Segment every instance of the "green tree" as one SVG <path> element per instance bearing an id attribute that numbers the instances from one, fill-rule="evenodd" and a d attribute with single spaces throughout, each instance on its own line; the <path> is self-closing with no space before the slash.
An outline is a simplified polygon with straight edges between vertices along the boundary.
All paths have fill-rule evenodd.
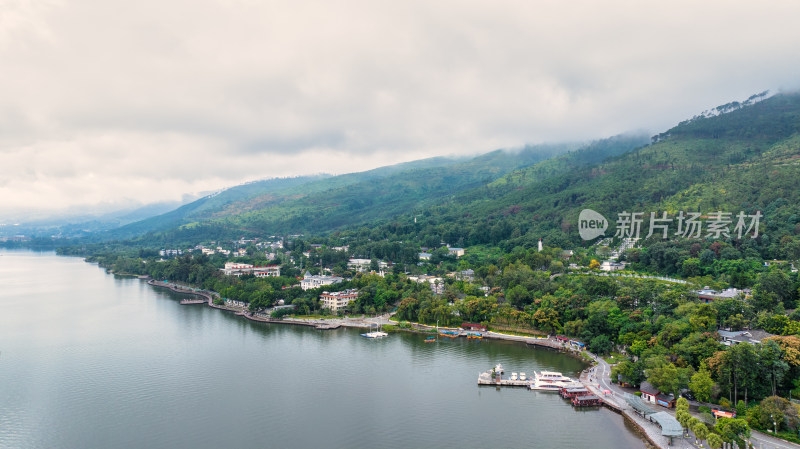
<path id="1" fill-rule="evenodd" d="M 692 376 L 689 384 L 689 388 L 695 395 L 697 399 L 702 402 L 708 402 L 710 398 L 714 383 L 706 364 L 703 363 L 700 370 Z"/>
<path id="2" fill-rule="evenodd" d="M 689 407 L 689 403 L 687 399 L 683 397 L 681 397 L 677 399 L 676 404 L 676 413 L 679 411 L 687 411 L 688 413 Z"/>
<path id="3" fill-rule="evenodd" d="M 682 410 L 676 411 L 676 420 L 681 424 L 684 429 L 686 433 L 689 426 L 689 423 L 692 417 L 688 411 Z"/>
<path id="4" fill-rule="evenodd" d="M 739 418 L 719 418 L 715 427 L 715 431 L 720 434 L 724 441 L 731 442 L 735 442 L 740 447 L 745 447 L 745 439 L 749 438 L 751 433 L 748 425 L 745 419 Z"/>
<path id="5" fill-rule="evenodd" d="M 736 404 L 735 410 L 738 417 L 743 417 L 747 415 L 747 406 L 744 402 L 743 400 L 739 400 Z"/>
<path id="6" fill-rule="evenodd" d="M 670 362 L 659 366 L 652 367 L 647 370 L 647 379 L 652 385 L 661 391 L 667 393 L 672 393 L 677 397 L 680 390 L 688 386 L 691 368 L 679 368 Z"/>
<path id="7" fill-rule="evenodd" d="M 609 354 L 613 348 L 613 342 L 605 335 L 598 335 L 590 340 L 589 347 L 590 351 L 596 354 L 603 355 Z"/>
<path id="8" fill-rule="evenodd" d="M 641 361 L 634 362 L 630 360 L 623 360 L 615 365 L 612 369 L 611 377 L 613 381 L 627 382 L 632 385 L 640 385 L 644 379 L 643 362 Z"/>
<path id="9" fill-rule="evenodd" d="M 783 381 L 784 377 L 788 372 L 790 367 L 786 362 L 781 359 L 781 349 L 777 342 L 773 340 L 765 340 L 759 347 L 758 356 L 762 373 L 762 380 L 768 380 L 771 393 L 774 397 L 777 393 L 777 388 Z"/>
<path id="10" fill-rule="evenodd" d="M 692 428 L 693 433 L 695 434 L 696 440 L 696 445 L 698 442 L 698 438 L 701 443 L 707 437 L 709 432 L 707 427 L 705 423 L 698 421 Z"/>
<path id="11" fill-rule="evenodd" d="M 506 291 L 506 298 L 512 305 L 516 307 L 521 308 L 531 303 L 531 298 L 529 293 L 527 289 L 521 285 L 517 285 L 512 288 Z"/>
<path id="12" fill-rule="evenodd" d="M 635 356 L 640 357 L 641 355 L 649 346 L 647 342 L 643 340 L 636 340 L 630 345 L 629 352 Z"/>
<path id="13" fill-rule="evenodd" d="M 710 433 L 707 438 L 707 442 L 710 448 L 713 449 L 720 449 L 722 446 L 724 441 L 723 440 L 721 436 L 715 433 Z"/>
<path id="14" fill-rule="evenodd" d="M 765 310 L 774 311 L 780 303 L 784 309 L 793 309 L 795 305 L 796 291 L 793 287 L 793 284 L 789 277 L 783 270 L 773 267 L 770 270 L 760 274 L 753 289 L 753 303 L 757 310 Z"/>

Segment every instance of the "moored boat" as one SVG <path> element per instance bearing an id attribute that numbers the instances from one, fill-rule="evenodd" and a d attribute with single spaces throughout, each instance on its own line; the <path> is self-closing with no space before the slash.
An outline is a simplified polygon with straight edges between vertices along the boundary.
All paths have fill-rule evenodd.
<path id="1" fill-rule="evenodd" d="M 572 386 L 580 386 L 582 385 L 573 379 L 566 376 L 559 372 L 543 371 L 541 372 L 534 372 L 534 377 L 529 387 L 532 390 L 559 392 L 561 388 Z"/>
<path id="2" fill-rule="evenodd" d="M 388 333 L 380 331 L 374 331 L 366 333 L 360 335 L 363 336 L 367 338 L 381 338 L 389 335 L 388 334 Z"/>

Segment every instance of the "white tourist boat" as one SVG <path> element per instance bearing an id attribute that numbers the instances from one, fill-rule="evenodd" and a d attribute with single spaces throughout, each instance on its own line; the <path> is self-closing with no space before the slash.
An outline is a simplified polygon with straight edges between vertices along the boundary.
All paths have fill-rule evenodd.
<path id="1" fill-rule="evenodd" d="M 516 372 L 512 372 L 510 378 L 510 380 L 515 381 L 518 379 L 518 376 Z"/>
<path id="2" fill-rule="evenodd" d="M 561 372 L 547 371 L 542 371 L 540 372 L 534 372 L 536 380 L 547 381 L 556 381 L 569 382 L 574 381 L 573 379 L 563 375 Z"/>
<path id="3" fill-rule="evenodd" d="M 534 372 L 534 377 L 529 387 L 531 390 L 548 391 L 559 391 L 562 387 L 581 386 L 581 384 L 575 380 L 566 376 L 559 372 L 541 371 L 543 372 Z"/>

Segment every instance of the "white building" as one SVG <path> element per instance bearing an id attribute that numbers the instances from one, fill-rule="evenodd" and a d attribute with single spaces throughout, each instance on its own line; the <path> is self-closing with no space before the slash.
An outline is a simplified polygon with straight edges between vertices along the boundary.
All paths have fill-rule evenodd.
<path id="1" fill-rule="evenodd" d="M 276 277 L 280 276 L 280 266 L 276 265 L 258 266 L 254 266 L 250 264 L 227 262 L 222 270 L 227 275 L 239 276 L 247 274 L 252 274 L 257 277 Z"/>
<path id="2" fill-rule="evenodd" d="M 350 258 L 347 265 L 348 269 L 353 270 L 359 272 L 367 272 L 371 271 L 371 259 L 362 259 Z M 379 271 L 382 271 L 388 268 L 388 263 L 383 261 L 378 261 Z"/>
<path id="3" fill-rule="evenodd" d="M 352 301 L 358 298 L 358 291 L 353 289 L 337 292 L 324 292 L 320 295 L 320 299 L 322 302 L 322 307 L 329 309 L 333 312 L 337 312 L 347 306 Z"/>
<path id="4" fill-rule="evenodd" d="M 606 260 L 601 264 L 600 269 L 604 271 L 608 271 L 608 272 L 621 270 L 624 269 L 624 265 L 622 263 Z"/>
<path id="5" fill-rule="evenodd" d="M 421 275 L 419 276 L 409 276 L 408 279 L 414 281 L 418 283 L 429 283 L 430 286 L 434 294 L 443 294 L 444 292 L 445 282 L 443 278 L 439 277 L 432 276 L 426 275 Z"/>
<path id="6" fill-rule="evenodd" d="M 360 272 L 365 272 L 370 270 L 371 261 L 370 259 L 366 259 L 350 258 L 347 264 L 348 269 Z"/>
<path id="7" fill-rule="evenodd" d="M 307 271 L 305 275 L 301 281 L 300 285 L 303 290 L 306 290 L 320 287 L 324 285 L 329 285 L 341 282 L 344 278 L 339 277 L 324 275 L 317 276 L 313 276 Z"/>
<path id="8" fill-rule="evenodd" d="M 255 277 L 280 277 L 280 266 L 276 265 L 267 265 L 265 266 L 254 266 L 252 272 Z"/>
<path id="9" fill-rule="evenodd" d="M 448 249 L 448 254 L 453 256 L 460 257 L 464 255 L 466 251 L 462 248 L 450 247 Z"/>

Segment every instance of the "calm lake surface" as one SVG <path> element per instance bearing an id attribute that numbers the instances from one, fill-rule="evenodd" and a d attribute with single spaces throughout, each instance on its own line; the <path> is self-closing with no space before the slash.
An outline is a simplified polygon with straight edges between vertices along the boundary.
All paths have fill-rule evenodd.
<path id="1" fill-rule="evenodd" d="M 508 371 L 556 370 L 574 376 L 584 367 L 579 361 L 560 354 L 505 342 L 450 340 L 424 345 L 424 335 L 394 333 L 382 340 L 365 340 L 355 328 L 324 331 L 303 327 L 254 323 L 207 306 L 179 306 L 180 295 L 154 288 L 137 279 L 114 276 L 77 258 L 56 257 L 53 253 L 0 250 L 0 447 L 5 448 L 474 448 L 644 448 L 644 444 L 618 415 L 604 409 L 575 410 L 556 394 L 476 386 L 477 374 L 501 362 Z"/>

